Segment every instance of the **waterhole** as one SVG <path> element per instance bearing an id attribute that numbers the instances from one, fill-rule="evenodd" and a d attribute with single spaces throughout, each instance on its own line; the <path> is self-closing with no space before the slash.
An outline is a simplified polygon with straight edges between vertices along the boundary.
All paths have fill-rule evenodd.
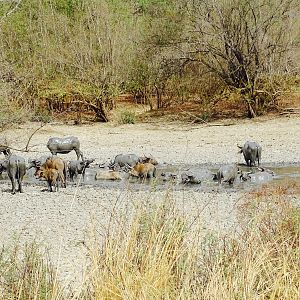
<path id="1" fill-rule="evenodd" d="M 114 181 L 110 180 L 96 180 L 95 176 L 97 172 L 108 172 L 108 170 L 104 170 L 96 166 L 92 166 L 86 170 L 85 178 L 79 176 L 73 183 L 68 178 L 68 185 L 80 185 L 82 189 L 88 186 L 93 186 L 101 188 L 114 189 L 146 190 L 150 188 L 154 190 L 162 190 L 171 187 L 177 190 L 184 189 L 192 189 L 196 191 L 219 191 L 223 189 L 235 191 L 238 190 L 248 190 L 264 184 L 284 184 L 294 182 L 300 182 L 300 164 L 290 165 L 267 165 L 267 167 L 261 167 L 271 176 L 260 177 L 261 171 L 255 167 L 251 168 L 244 165 L 239 166 L 242 172 L 249 174 L 255 174 L 253 177 L 257 179 L 244 181 L 237 178 L 232 186 L 225 182 L 220 186 L 217 181 L 213 178 L 220 166 L 214 165 L 157 165 L 156 177 L 151 179 L 141 180 L 137 178 L 131 177 L 125 172 L 120 173 L 122 179 Z M 33 168 L 27 172 L 24 181 L 24 185 L 31 185 L 46 186 L 46 182 L 35 178 Z M 201 180 L 201 184 L 182 184 L 181 179 L 181 174 L 187 172 L 192 173 Z M 10 181 L 6 173 L 0 174 L 0 180 L 5 181 Z M 174 178 L 168 179 L 167 177 L 172 174 Z"/>

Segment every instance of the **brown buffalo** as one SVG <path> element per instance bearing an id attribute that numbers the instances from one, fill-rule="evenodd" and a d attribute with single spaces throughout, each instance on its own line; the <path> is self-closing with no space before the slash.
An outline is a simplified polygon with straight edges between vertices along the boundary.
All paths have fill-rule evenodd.
<path id="1" fill-rule="evenodd" d="M 58 191 L 58 182 L 60 179 L 60 175 L 58 170 L 51 168 L 47 168 L 41 167 L 38 172 L 40 178 L 45 178 L 48 184 L 48 186 L 50 190 L 50 192 L 53 192 L 52 186 L 55 189 L 53 190 Z"/>
<path id="2" fill-rule="evenodd" d="M 129 174 L 132 176 L 142 178 L 142 179 L 156 177 L 156 168 L 153 164 L 149 163 L 137 163 L 135 166 L 130 169 Z"/>
<path id="3" fill-rule="evenodd" d="M 49 157 L 51 158 L 47 158 L 47 159 L 44 164 L 43 164 L 39 167 L 36 169 L 35 176 L 39 177 L 40 179 L 41 177 L 45 178 L 43 174 L 45 174 L 45 171 L 48 169 L 52 169 L 57 170 L 59 178 L 59 179 L 61 182 L 63 187 L 67 187 L 66 186 L 67 164 L 61 158 L 57 157 Z"/>

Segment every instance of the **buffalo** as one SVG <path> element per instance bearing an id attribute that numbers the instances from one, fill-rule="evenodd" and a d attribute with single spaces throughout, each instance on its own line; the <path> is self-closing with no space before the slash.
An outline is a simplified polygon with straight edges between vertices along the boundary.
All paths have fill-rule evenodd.
<path id="1" fill-rule="evenodd" d="M 51 157 L 47 159 L 46 162 L 36 169 L 35 176 L 37 176 L 39 178 L 45 178 L 47 181 L 47 179 L 44 174 L 48 174 L 47 171 L 47 169 L 53 169 L 57 170 L 59 176 L 59 180 L 61 181 L 63 187 L 66 187 L 66 182 L 67 166 L 66 162 L 61 159 L 62 158 L 56 157 Z"/>
<path id="2" fill-rule="evenodd" d="M 151 178 L 156 177 L 156 168 L 153 164 L 149 163 L 137 163 L 135 166 L 130 168 L 129 174 L 134 177 L 138 177 L 142 179 Z"/>
<path id="3" fill-rule="evenodd" d="M 52 155 L 55 155 L 59 153 L 64 154 L 71 152 L 73 150 L 75 151 L 77 156 L 77 161 L 81 157 L 82 161 L 83 160 L 83 154 L 80 150 L 80 143 L 78 138 L 73 136 L 69 137 L 62 138 L 54 137 L 49 139 L 47 145 L 47 147 L 50 151 Z"/>
<path id="4" fill-rule="evenodd" d="M 247 165 L 247 166 L 251 167 L 254 166 L 256 161 L 257 161 L 259 167 L 261 161 L 261 157 L 262 147 L 256 142 L 252 141 L 248 141 L 243 145 L 245 146 L 238 146 L 240 149 L 239 153 L 243 153 L 244 158 Z"/>
<path id="5" fill-rule="evenodd" d="M 222 165 L 217 172 L 216 177 L 220 185 L 222 182 L 226 182 L 230 184 L 234 184 L 233 183 L 238 176 L 238 175 L 240 172 L 239 167 L 238 169 L 237 165 Z"/>
<path id="6" fill-rule="evenodd" d="M 55 191 L 58 191 L 58 183 L 61 178 L 58 170 L 57 170 L 53 168 L 41 168 L 39 171 L 39 177 L 42 178 L 46 179 L 50 192 L 53 192 L 53 186 Z"/>
<path id="7" fill-rule="evenodd" d="M 9 156 L 8 155 L 7 159 L 0 163 L 0 175 L 3 171 L 7 171 L 7 173 L 10 179 L 12 186 L 12 194 L 16 193 L 16 179 L 18 184 L 18 188 L 17 190 L 21 193 L 23 192 L 22 183 L 23 177 L 25 176 L 26 172 L 26 166 L 25 159 L 22 157 L 13 154 Z"/>
<path id="8" fill-rule="evenodd" d="M 193 172 L 187 171 L 188 172 L 183 172 L 181 175 L 181 182 L 184 184 L 199 184 L 201 183 L 201 179 L 194 174 Z"/>
<path id="9" fill-rule="evenodd" d="M 125 170 L 129 169 L 139 163 L 149 163 L 153 165 L 157 165 L 158 163 L 156 159 L 151 155 L 147 156 L 146 155 L 142 156 L 138 156 L 135 154 L 118 154 L 114 159 L 109 165 L 109 168 L 114 170 L 125 169 Z"/>
<path id="10" fill-rule="evenodd" d="M 78 174 L 82 174 L 84 180 L 85 171 L 90 165 L 94 160 L 95 159 L 88 159 L 82 161 L 78 160 L 70 161 L 68 167 L 69 174 L 71 181 L 74 181 L 74 177 L 77 178 Z"/>

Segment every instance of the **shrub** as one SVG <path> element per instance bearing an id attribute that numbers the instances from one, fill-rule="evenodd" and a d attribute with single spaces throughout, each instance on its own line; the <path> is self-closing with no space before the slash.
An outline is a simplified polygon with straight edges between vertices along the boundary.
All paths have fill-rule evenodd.
<path id="1" fill-rule="evenodd" d="M 136 117 L 135 113 L 129 110 L 123 110 L 119 113 L 118 118 L 118 123 L 121 124 L 135 124 L 136 122 Z"/>

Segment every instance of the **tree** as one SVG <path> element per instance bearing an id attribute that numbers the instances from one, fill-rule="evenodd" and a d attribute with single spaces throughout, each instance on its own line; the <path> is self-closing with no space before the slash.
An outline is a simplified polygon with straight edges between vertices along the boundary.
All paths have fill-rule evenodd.
<path id="1" fill-rule="evenodd" d="M 220 78 L 229 86 L 238 89 L 248 105 L 248 117 L 256 116 L 258 108 L 256 95 L 260 92 L 267 92 L 258 90 L 258 84 L 265 75 L 273 75 L 277 72 L 284 71 L 286 58 L 294 42 L 290 35 L 292 22 L 298 15 L 299 4 L 297 0 L 199 0 L 188 0 L 188 11 L 189 19 L 187 40 L 189 45 L 188 58 L 192 61 L 199 61 Z"/>

